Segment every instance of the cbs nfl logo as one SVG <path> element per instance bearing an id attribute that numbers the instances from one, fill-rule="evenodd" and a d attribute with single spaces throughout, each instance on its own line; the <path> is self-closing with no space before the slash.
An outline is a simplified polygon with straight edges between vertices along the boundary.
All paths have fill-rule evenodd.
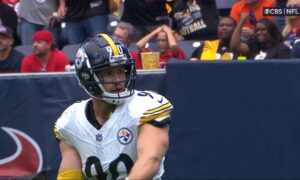
<path id="1" fill-rule="evenodd" d="M 300 8 L 298 7 L 288 7 L 280 8 L 268 7 L 264 7 L 263 10 L 263 15 L 266 16 L 299 16 L 300 14 Z"/>

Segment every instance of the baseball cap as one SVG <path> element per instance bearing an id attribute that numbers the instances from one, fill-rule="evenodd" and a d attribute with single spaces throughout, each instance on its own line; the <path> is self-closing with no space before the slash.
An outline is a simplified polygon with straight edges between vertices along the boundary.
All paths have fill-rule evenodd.
<path id="1" fill-rule="evenodd" d="M 9 27 L 0 25 L 0 34 L 1 34 L 10 38 L 14 37 L 13 36 L 13 32 Z"/>
<path id="2" fill-rule="evenodd" d="M 52 32 L 50 32 L 46 30 L 43 30 L 35 32 L 34 37 L 33 35 L 33 40 L 36 41 L 44 41 L 48 42 L 52 44 L 53 42 L 53 37 L 51 33 Z"/>

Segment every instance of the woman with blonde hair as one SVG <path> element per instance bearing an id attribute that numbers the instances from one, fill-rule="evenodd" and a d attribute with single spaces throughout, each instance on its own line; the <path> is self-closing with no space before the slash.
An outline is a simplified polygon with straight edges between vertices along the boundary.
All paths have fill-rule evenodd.
<path id="1" fill-rule="evenodd" d="M 282 34 L 285 40 L 286 40 L 286 44 L 290 46 L 291 49 L 294 45 L 296 41 L 300 39 L 300 16 L 286 16 L 285 19 L 285 26 L 284 26 Z M 300 1 L 298 0 L 288 0 L 286 6 L 289 7 L 300 7 Z"/>

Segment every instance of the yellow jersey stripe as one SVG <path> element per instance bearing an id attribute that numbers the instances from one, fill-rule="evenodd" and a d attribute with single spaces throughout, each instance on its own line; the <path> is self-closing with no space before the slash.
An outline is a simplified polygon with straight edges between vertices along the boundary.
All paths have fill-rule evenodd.
<path id="1" fill-rule="evenodd" d="M 112 49 L 113 51 L 113 56 L 119 56 L 120 55 L 118 50 L 117 47 L 113 41 L 108 35 L 104 34 L 98 34 L 101 36 L 106 40 Z"/>
<path id="2" fill-rule="evenodd" d="M 150 116 L 145 117 L 141 117 L 140 122 L 142 124 L 150 121 L 156 119 L 164 117 L 169 115 L 171 111 L 171 110 L 167 111 L 166 111 L 162 113 Z"/>
<path id="3" fill-rule="evenodd" d="M 168 104 L 164 104 L 156 108 L 148 110 L 144 113 L 144 115 L 151 114 L 156 113 L 154 112 L 158 112 L 171 107 L 172 106 L 170 102 L 166 103 Z"/>

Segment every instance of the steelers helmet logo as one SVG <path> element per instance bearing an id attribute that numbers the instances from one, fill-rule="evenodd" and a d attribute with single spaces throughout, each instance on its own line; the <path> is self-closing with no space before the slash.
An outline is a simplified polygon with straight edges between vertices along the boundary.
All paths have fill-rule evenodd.
<path id="1" fill-rule="evenodd" d="M 81 68 L 86 57 L 86 55 L 82 48 L 81 48 L 77 51 L 75 59 L 75 65 L 77 69 L 80 69 Z"/>
<path id="2" fill-rule="evenodd" d="M 133 135 L 131 131 L 130 130 L 126 128 L 121 128 L 123 129 L 120 129 L 117 136 L 118 140 L 121 144 L 125 145 L 129 144 L 132 140 L 133 139 Z"/>

